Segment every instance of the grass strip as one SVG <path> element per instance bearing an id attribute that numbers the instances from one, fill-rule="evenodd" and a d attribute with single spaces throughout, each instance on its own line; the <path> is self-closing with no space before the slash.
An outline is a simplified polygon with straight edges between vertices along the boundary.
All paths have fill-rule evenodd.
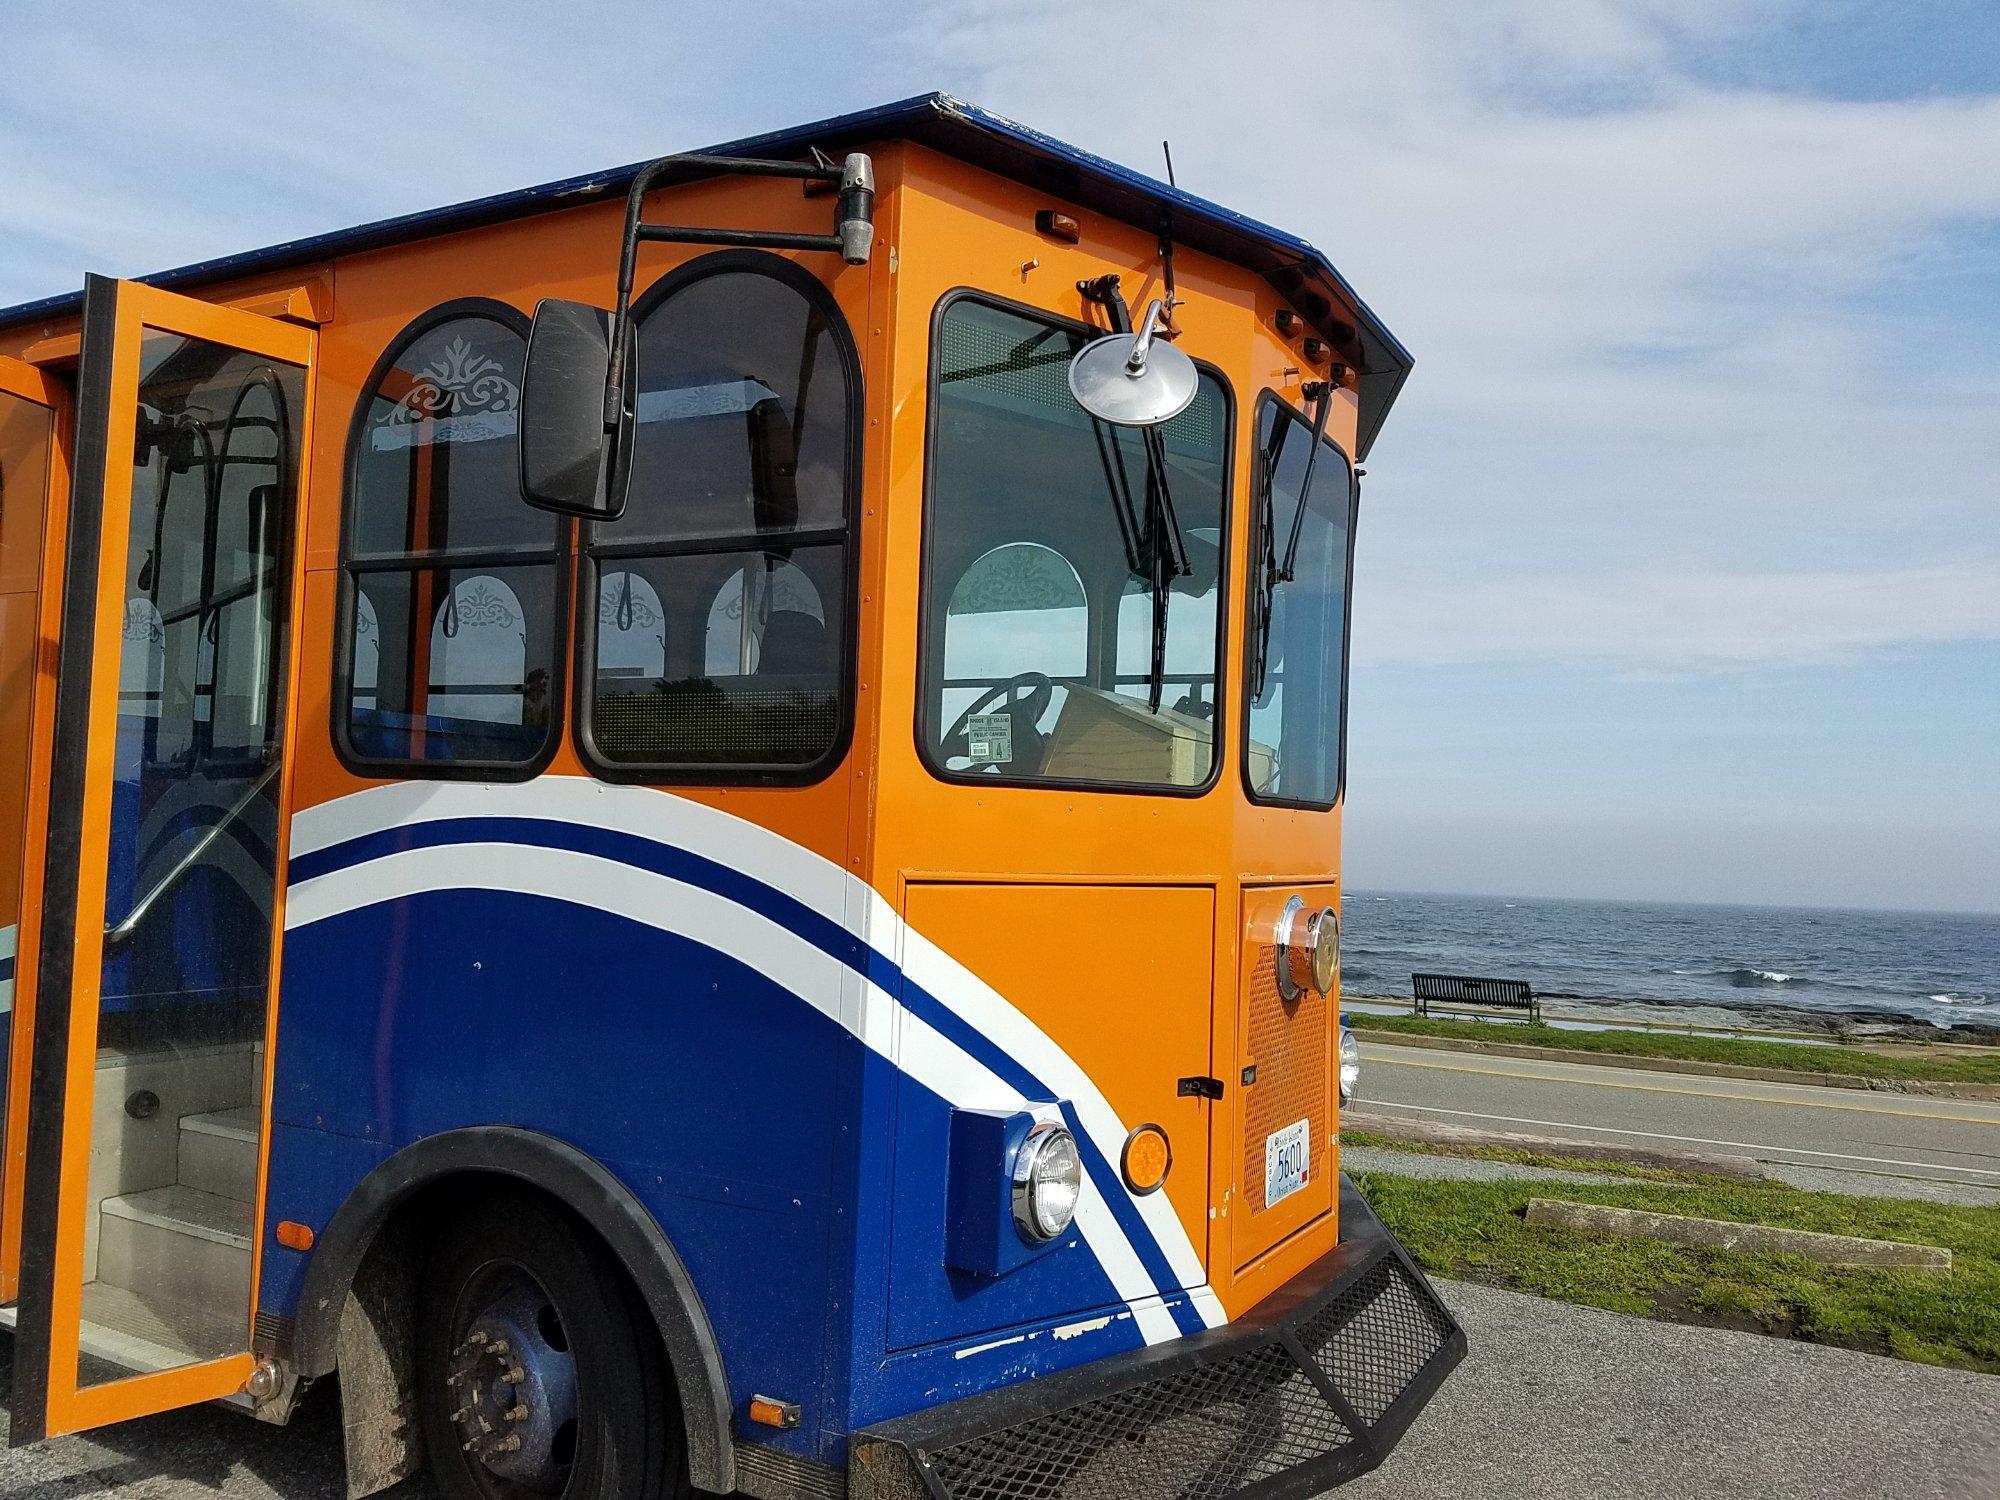
<path id="1" fill-rule="evenodd" d="M 1643 1181 L 1601 1186 L 1529 1181 L 1480 1182 L 1418 1179 L 1381 1170 L 1353 1174 L 1368 1202 L 1426 1270 L 1600 1308 L 1675 1321 L 1746 1330 L 1954 1367 L 2000 1374 L 2000 1209 L 1806 1192 L 1783 1185 L 1753 1185 L 1709 1180 Z M 1692 1248 L 1525 1223 L 1526 1204 L 1536 1196 L 1947 1247 L 1955 1256 L 1951 1275 L 1828 1267 L 1793 1256 Z M 1618 1171 L 1617 1163 L 1587 1163 L 1589 1170 Z"/>
<path id="2" fill-rule="evenodd" d="M 1890 1080 L 2000 1084 L 2000 1055 L 1961 1057 L 1928 1053 L 1887 1055 L 1854 1044 L 1814 1045 L 1652 1032 L 1570 1030 L 1535 1022 L 1484 1022 L 1381 1015 L 1348 1010 L 1344 1021 L 1356 1030 L 1551 1047 L 1578 1052 L 1701 1061 L 1826 1074 L 1847 1074 Z"/>

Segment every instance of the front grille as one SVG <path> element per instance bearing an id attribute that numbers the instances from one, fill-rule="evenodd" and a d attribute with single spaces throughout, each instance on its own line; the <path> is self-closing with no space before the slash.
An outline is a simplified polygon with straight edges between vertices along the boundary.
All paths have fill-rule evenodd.
<path id="1" fill-rule="evenodd" d="M 1399 1262 L 1385 1259 L 1369 1269 L 1301 1329 L 1301 1341 L 1320 1369 L 1347 1400 L 1361 1421 L 1378 1423 L 1415 1374 L 1438 1352 L 1453 1331 L 1450 1319 L 1429 1288 L 1410 1275 Z"/>
<path id="2" fill-rule="evenodd" d="M 1463 1337 L 1421 1274 L 1384 1235 L 1382 1251 L 1346 1269 L 1284 1317 L 1257 1329 L 1221 1330 L 1138 1355 L 1122 1377 L 1107 1360 L 1104 1379 L 1088 1382 L 1090 1367 L 1050 1380 L 1051 1397 L 1037 1402 L 1032 1387 L 961 1401 L 967 1421 L 927 1413 L 857 1436 L 850 1486 L 856 1500 L 1157 1500 L 1219 1500 L 1228 1496 L 1310 1496 L 1376 1465 L 1463 1350 Z M 1016 1421 L 978 1416 L 974 1411 L 1017 1412 Z"/>
<path id="3" fill-rule="evenodd" d="M 932 1471 L 952 1500 L 1148 1500 L 1163 1496 L 1214 1500 L 1346 1446 L 1354 1437 L 1287 1350 L 1277 1342 L 1213 1366 L 1198 1368 L 963 1443 L 933 1456 Z"/>

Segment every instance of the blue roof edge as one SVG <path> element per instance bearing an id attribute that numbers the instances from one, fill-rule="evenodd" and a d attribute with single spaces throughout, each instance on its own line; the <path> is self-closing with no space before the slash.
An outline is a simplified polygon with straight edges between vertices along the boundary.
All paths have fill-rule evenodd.
<path id="1" fill-rule="evenodd" d="M 1132 199 L 1141 198 L 1170 209 L 1177 238 L 1247 264 L 1271 278 L 1281 273 L 1322 281 L 1335 302 L 1352 312 L 1363 349 L 1357 458 L 1364 458 L 1415 360 L 1322 251 L 1296 236 L 942 92 L 933 92 L 795 127 L 702 148 L 708 154 L 797 154 L 812 145 L 856 144 L 882 136 L 912 138 L 948 151 L 984 141 L 999 151 L 970 153 L 1002 171 L 1009 150 L 1054 163 L 1069 180 L 1055 184 L 1065 195 L 1087 203 L 1110 196 L 1113 215 L 1141 224 Z M 384 219 L 164 270 L 135 279 L 165 288 L 199 285 L 519 218 L 626 191 L 644 162 Z M 0 309 L 0 327 L 73 313 L 82 305 L 78 290 Z"/>

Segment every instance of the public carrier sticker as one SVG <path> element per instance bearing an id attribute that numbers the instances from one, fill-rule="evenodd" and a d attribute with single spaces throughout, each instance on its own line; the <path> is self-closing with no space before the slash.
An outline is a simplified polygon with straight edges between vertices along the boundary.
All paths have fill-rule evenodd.
<path id="1" fill-rule="evenodd" d="M 1310 1120 L 1301 1120 L 1266 1137 L 1265 1207 L 1270 1207 L 1306 1186 L 1310 1175 Z"/>
<path id="2" fill-rule="evenodd" d="M 1005 713 L 997 714 L 977 714 L 969 716 L 967 721 L 968 753 L 970 759 L 977 763 L 1008 763 L 1012 761 L 1012 718 Z"/>

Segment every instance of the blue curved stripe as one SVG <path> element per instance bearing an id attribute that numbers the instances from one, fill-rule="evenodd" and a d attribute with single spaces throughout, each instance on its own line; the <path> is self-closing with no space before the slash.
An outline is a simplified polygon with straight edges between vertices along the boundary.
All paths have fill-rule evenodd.
<path id="1" fill-rule="evenodd" d="M 508 816 L 481 816 L 413 822 L 362 836 L 292 859 L 288 883 L 296 885 L 404 852 L 472 843 L 517 844 L 592 855 L 692 885 L 732 901 L 784 927 L 900 1000 L 912 1013 L 1025 1098 L 1054 1104 L 1060 1096 L 996 1043 L 923 988 L 846 927 L 782 889 L 693 851 L 634 834 L 561 820 Z M 1086 1165 L 1153 1285 L 1163 1294 L 1182 1289 L 1177 1275 L 1136 1206 L 1121 1189 L 1122 1178 L 1081 1125 L 1072 1106 L 1065 1102 L 1062 1109 Z M 1190 1301 L 1171 1308 L 1182 1333 L 1198 1332 L 1206 1326 Z"/>

